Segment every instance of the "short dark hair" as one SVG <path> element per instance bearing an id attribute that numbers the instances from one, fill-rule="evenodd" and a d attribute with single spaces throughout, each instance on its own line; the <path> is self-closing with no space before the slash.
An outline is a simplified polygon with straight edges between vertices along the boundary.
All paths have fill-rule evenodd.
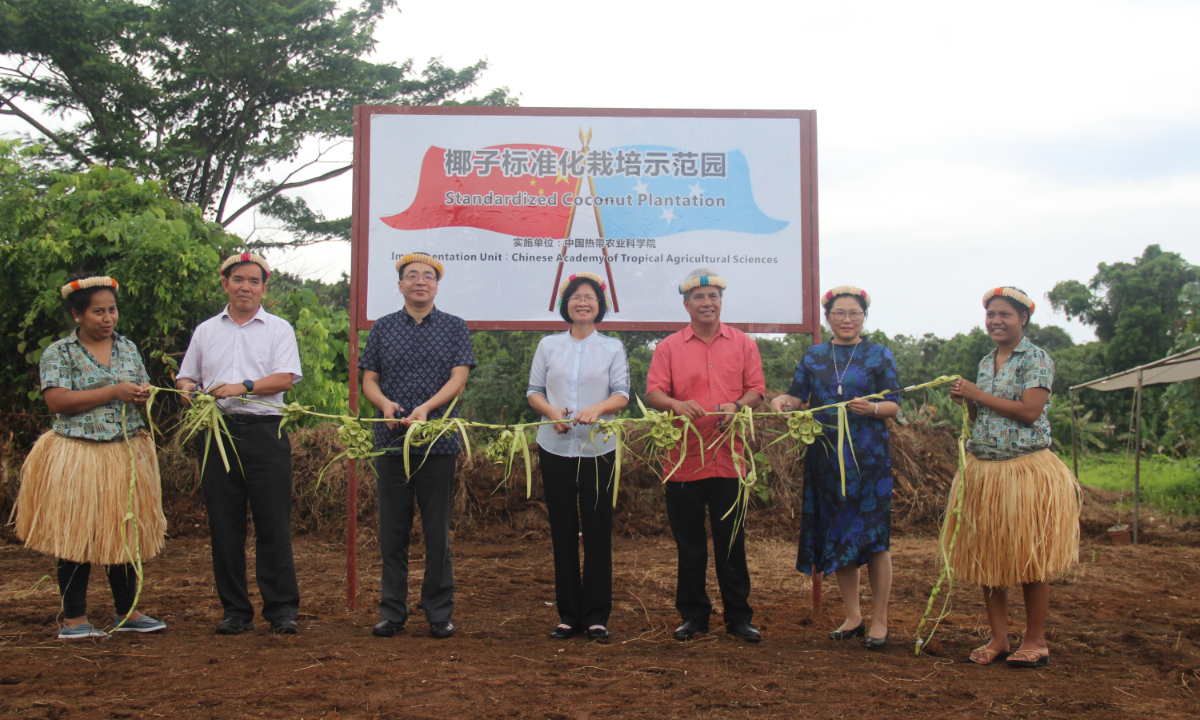
<path id="1" fill-rule="evenodd" d="M 602 322 L 608 307 L 603 290 L 598 283 L 590 278 L 578 277 L 570 283 L 562 294 L 559 309 L 560 314 L 566 322 L 573 324 L 568 311 L 568 299 L 576 292 L 580 286 L 585 283 L 591 286 L 597 295 L 599 308 L 594 323 Z"/>
<path id="2" fill-rule="evenodd" d="M 259 268 L 262 274 L 262 280 L 264 284 L 268 281 L 269 276 L 265 268 L 253 261 L 244 261 L 231 264 L 222 272 L 222 276 L 226 279 L 230 278 L 232 274 L 236 269 L 246 265 L 253 265 Z"/>
<path id="3" fill-rule="evenodd" d="M 1022 323 L 1022 328 L 1026 327 L 1029 323 L 1031 318 L 1031 312 L 1029 308 L 1013 298 L 1002 295 L 996 295 L 989 299 L 985 306 L 985 310 L 990 307 L 991 302 L 998 299 L 1006 301 L 1019 316 L 1024 313 L 1025 317 Z"/>
<path id="4" fill-rule="evenodd" d="M 833 305 L 838 298 L 846 297 L 850 297 L 856 300 L 861 308 L 865 316 L 869 310 L 865 299 L 861 295 L 846 293 L 842 293 L 831 298 L 823 305 L 826 316 L 829 314 Z"/>
<path id="5" fill-rule="evenodd" d="M 99 292 L 105 291 L 112 292 L 115 301 L 117 297 L 117 289 L 107 285 L 103 285 L 95 287 L 84 288 L 71 292 L 64 300 L 64 306 L 68 312 L 85 313 L 90 305 L 92 297 Z M 79 273 L 68 277 L 67 283 L 98 276 L 94 273 Z"/>

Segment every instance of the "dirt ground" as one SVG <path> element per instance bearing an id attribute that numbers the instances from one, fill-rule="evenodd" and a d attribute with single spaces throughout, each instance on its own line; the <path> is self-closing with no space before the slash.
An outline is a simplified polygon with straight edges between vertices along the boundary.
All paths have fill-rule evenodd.
<path id="1" fill-rule="evenodd" d="M 255 632 L 231 638 L 212 634 L 221 613 L 212 584 L 206 538 L 193 535 L 172 539 L 163 555 L 149 563 L 141 609 L 169 623 L 166 632 L 68 644 L 53 639 L 59 602 L 50 560 L 10 543 L 0 545 L 0 716 L 19 718 L 338 718 L 841 717 L 980 717 L 1196 718 L 1200 707 L 1200 547 L 1165 544 L 1118 547 L 1092 536 L 1083 541 L 1081 566 L 1052 588 L 1051 666 L 1043 672 L 972 666 L 965 658 L 986 636 L 982 604 L 975 588 L 960 588 L 932 648 L 937 656 L 913 657 L 913 633 L 935 576 L 932 539 L 899 535 L 893 537 L 895 576 L 889 647 L 873 654 L 854 642 L 834 644 L 826 636 L 842 619 L 836 583 L 826 582 L 825 612 L 813 616 L 809 580 L 794 571 L 795 548 L 790 540 L 752 537 L 748 549 L 754 585 L 751 597 L 765 641 L 756 646 L 731 638 L 714 622 L 714 632 L 687 643 L 673 641 L 674 546 L 669 538 L 617 538 L 614 546 L 615 604 L 609 643 L 549 640 L 547 633 L 555 623 L 549 541 L 537 535 L 493 542 L 457 541 L 454 546 L 457 581 L 456 637 L 433 641 L 419 611 L 401 636 L 384 640 L 369 635 L 377 616 L 379 562 L 370 543 L 361 548 L 359 610 L 345 609 L 343 545 L 310 537 L 298 538 L 295 548 L 303 598 L 300 636 L 275 638 L 261 620 Z M 91 618 L 111 619 L 111 600 L 102 577 L 92 579 Z M 415 578 L 424 570 L 417 545 L 413 565 Z M 1015 629 L 1021 628 L 1020 603 L 1015 602 Z"/>

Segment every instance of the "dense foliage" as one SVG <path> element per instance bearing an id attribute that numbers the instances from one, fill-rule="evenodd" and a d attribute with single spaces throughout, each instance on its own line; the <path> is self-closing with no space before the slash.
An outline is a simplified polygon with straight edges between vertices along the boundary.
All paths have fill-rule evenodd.
<path id="1" fill-rule="evenodd" d="M 1150 245 L 1133 262 L 1101 263 L 1092 279 L 1086 284 L 1073 280 L 1058 283 L 1048 295 L 1053 307 L 1094 327 L 1099 341 L 1069 352 L 1055 362 L 1065 362 L 1067 372 L 1078 371 L 1064 387 L 1129 369 L 1196 346 L 1196 297 L 1187 290 L 1200 280 L 1200 270 L 1177 253 L 1163 251 L 1159 245 Z M 1197 446 L 1197 382 L 1145 388 L 1143 419 L 1147 448 L 1176 453 L 1194 452 Z M 1117 432 L 1128 435 L 1133 391 L 1101 392 L 1085 388 L 1077 395 L 1082 406 L 1097 417 L 1108 417 Z"/>
<path id="2" fill-rule="evenodd" d="M 486 65 L 485 60 L 455 71 L 434 58 L 418 73 L 411 59 L 398 65 L 368 62 L 378 21 L 396 6 L 395 0 L 362 0 L 352 3 L 318 0 L 6 0 L 0 4 L 0 107 L 25 119 L 80 168 L 97 162 L 127 167 L 162 181 L 170 196 L 198 205 L 225 226 L 249 207 L 275 199 L 264 209 L 299 233 L 299 242 L 348 236 L 348 219 L 325 220 L 301 202 L 277 196 L 280 191 L 343 174 L 350 165 L 319 172 L 310 167 L 279 182 L 262 180 L 264 170 L 297 157 L 307 140 L 322 140 L 325 148 L 352 137 L 352 108 L 358 104 L 434 105 L 451 101 L 476 84 Z M 56 129 L 44 128 L 26 112 L 35 106 L 77 122 Z M 503 105 L 514 102 L 503 87 L 465 103 Z M 230 203 L 238 190 L 251 199 L 239 208 Z"/>
<path id="3" fill-rule="evenodd" d="M 1174 384 L 1163 392 L 1162 407 L 1167 414 L 1167 424 L 1174 437 L 1183 439 L 1190 438 L 1195 444 L 1200 441 L 1200 379 Z M 1181 321 L 1172 352 L 1177 353 L 1200 347 L 1200 282 L 1190 282 L 1183 287 L 1178 298 L 1181 314 Z"/>
<path id="4" fill-rule="evenodd" d="M 113 275 L 121 280 L 119 331 L 134 340 L 142 350 L 152 377 L 161 378 L 176 367 L 196 321 L 218 310 L 224 297 L 216 281 L 220 262 L 238 243 L 219 226 L 204 219 L 198 207 L 170 198 L 160 182 L 140 180 L 128 171 L 97 166 L 83 173 L 54 172 L 38 161 L 42 149 L 0 140 L 0 265 L 5 270 L 0 278 L 0 347 L 6 362 L 0 379 L 5 397 L 17 408 L 38 397 L 36 365 L 44 348 L 74 327 L 63 309 L 59 289 L 71 274 L 81 271 Z"/>
<path id="5" fill-rule="evenodd" d="M 203 217 L 198 207 L 171 198 L 162 183 L 140 179 L 125 169 L 96 166 L 80 174 L 55 171 L 43 148 L 0 140 L 0 259 L 6 271 L 0 282 L 0 303 L 7 303 L 3 341 L 7 363 L 0 372 L 0 388 L 12 408 L 44 413 L 37 391 L 36 363 L 46 345 L 70 330 L 57 289 L 70 273 L 82 270 L 112 274 L 122 280 L 120 331 L 137 342 L 157 383 L 168 384 L 196 324 L 218 311 L 226 300 L 217 281 L 218 262 L 242 242 Z M 1196 271 L 1177 255 L 1151 247 L 1134 264 L 1102 265 L 1088 296 L 1077 293 L 1079 284 L 1059 283 L 1051 298 L 1078 317 L 1108 327 L 1100 341 L 1076 346 L 1060 327 L 1029 325 L 1029 339 L 1052 353 L 1057 369 L 1051 417 L 1057 442 L 1069 443 L 1071 416 L 1066 388 L 1122 369 L 1111 364 L 1142 356 L 1113 351 L 1114 342 L 1129 337 L 1126 318 L 1166 317 L 1167 332 L 1143 334 L 1143 343 L 1160 356 L 1200 345 L 1200 284 L 1185 281 Z M 330 284 L 279 274 L 273 277 L 263 304 L 297 328 L 305 377 L 288 398 L 332 415 L 346 412 L 349 375 L 349 279 Z M 461 402 L 469 419 L 484 422 L 536 420 L 524 397 L 528 368 L 543 332 L 476 332 L 472 333 L 478 363 Z M 978 362 L 994 346 L 980 327 L 950 338 L 895 336 L 868 327 L 867 337 L 892 349 L 903 386 L 954 373 L 975 379 Z M 1144 413 L 1147 448 L 1185 454 L 1195 449 L 1200 417 L 1195 382 L 1148 390 Z M 1131 393 L 1080 392 L 1076 431 L 1086 449 L 1120 448 L 1128 439 Z M 757 337 L 769 390 L 784 391 L 811 339 L 807 336 Z M 634 393 L 642 397 L 653 346 L 665 333 L 618 333 L 628 352 Z M 906 416 L 941 424 L 953 413 L 943 392 L 929 391 L 906 402 Z M 1155 283 L 1180 283 L 1169 295 Z"/>
<path id="6" fill-rule="evenodd" d="M 1053 308 L 1094 327 L 1103 348 L 1102 356 L 1106 370 L 1116 372 L 1160 359 L 1165 356 L 1175 343 L 1180 331 L 1181 310 L 1180 293 L 1186 283 L 1200 281 L 1200 268 L 1191 265 L 1177 253 L 1165 252 L 1157 245 L 1151 245 L 1131 263 L 1099 264 L 1096 273 L 1087 285 L 1075 280 L 1062 281 L 1048 295 Z"/>

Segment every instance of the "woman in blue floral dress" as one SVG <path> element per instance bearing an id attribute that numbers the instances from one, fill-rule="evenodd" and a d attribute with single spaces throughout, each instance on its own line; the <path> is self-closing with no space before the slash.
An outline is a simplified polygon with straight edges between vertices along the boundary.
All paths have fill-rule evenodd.
<path id="1" fill-rule="evenodd" d="M 851 286 L 838 286 L 823 296 L 826 318 L 834 336 L 831 341 L 809 349 L 796 368 L 794 380 L 787 393 L 771 401 L 776 411 L 786 412 L 847 401 L 849 436 L 844 448 L 845 494 L 836 449 L 836 411 L 821 411 L 815 417 L 831 429 L 807 450 L 802 515 L 797 567 L 802 572 L 835 573 L 846 609 L 846 621 L 829 636 L 836 641 L 862 636 L 868 649 L 881 649 L 886 643 L 888 632 L 887 608 L 891 585 L 890 528 L 893 479 L 886 419 L 898 415 L 899 393 L 890 393 L 885 400 L 865 400 L 861 397 L 899 388 L 896 364 L 888 348 L 861 338 L 862 328 L 871 299 L 865 291 Z M 869 631 L 861 613 L 859 594 L 859 567 L 866 564 L 873 595 L 873 611 Z"/>

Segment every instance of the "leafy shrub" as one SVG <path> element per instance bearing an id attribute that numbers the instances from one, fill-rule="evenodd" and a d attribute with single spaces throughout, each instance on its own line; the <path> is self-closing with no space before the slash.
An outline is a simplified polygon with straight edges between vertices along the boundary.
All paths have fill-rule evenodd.
<path id="1" fill-rule="evenodd" d="M 28 407 L 38 397 L 37 364 L 45 347 L 72 330 L 58 290 L 72 273 L 84 271 L 111 275 L 121 283 L 119 332 L 137 342 L 155 383 L 167 381 L 178 364 L 196 322 L 218 311 L 225 299 L 217 280 L 220 261 L 241 242 L 218 225 L 205 220 L 199 208 L 169 198 L 159 182 L 140 179 L 127 170 L 97 166 L 81 173 L 54 172 L 38 162 L 41 148 L 0 140 L 0 264 L 5 269 L 0 280 L 0 348 L 8 363 L 0 372 L 0 386 L 16 407 Z"/>

